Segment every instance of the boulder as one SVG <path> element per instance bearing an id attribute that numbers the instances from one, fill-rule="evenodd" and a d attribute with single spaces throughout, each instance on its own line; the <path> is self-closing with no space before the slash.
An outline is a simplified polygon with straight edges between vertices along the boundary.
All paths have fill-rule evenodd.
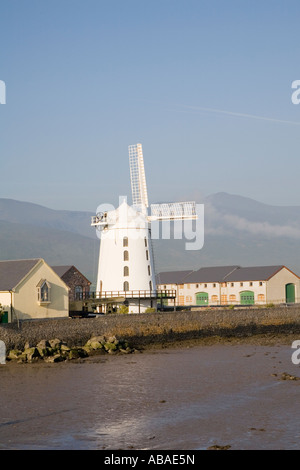
<path id="1" fill-rule="evenodd" d="M 37 343 L 36 347 L 39 349 L 45 349 L 50 347 L 50 344 L 48 340 L 43 339 Z"/>
<path id="2" fill-rule="evenodd" d="M 117 350 L 117 348 L 116 344 L 115 344 L 112 342 L 106 342 L 104 345 L 105 350 L 108 351 L 113 351 Z"/>
<path id="3" fill-rule="evenodd" d="M 88 354 L 85 349 L 81 348 L 74 348 L 70 350 L 68 354 L 68 359 L 73 360 L 71 359 L 76 359 L 83 358 L 88 356 Z"/>
<path id="4" fill-rule="evenodd" d="M 118 341 L 116 337 L 117 336 L 111 336 L 107 338 L 107 343 L 116 343 L 114 342 Z"/>
<path id="5" fill-rule="evenodd" d="M 60 339 L 57 338 L 49 340 L 50 346 L 52 348 L 56 349 L 60 348 L 61 344 L 62 346 L 62 341 Z"/>
<path id="6" fill-rule="evenodd" d="M 101 342 L 97 341 L 93 340 L 95 341 L 91 341 L 88 346 L 92 349 L 95 350 L 103 349 L 104 345 Z"/>
<path id="7" fill-rule="evenodd" d="M 103 344 L 107 341 L 106 340 L 104 336 L 102 335 L 97 335 L 99 336 L 94 336 L 89 339 L 86 344 L 86 345 L 90 345 L 91 343 L 96 342 Z"/>
<path id="8" fill-rule="evenodd" d="M 27 356 L 23 351 L 18 357 L 17 362 L 19 363 L 23 363 L 27 362 Z"/>
<path id="9" fill-rule="evenodd" d="M 27 360 L 28 362 L 32 362 L 32 361 L 40 358 L 40 354 L 37 348 L 36 347 L 32 347 L 24 350 L 24 354 L 27 356 Z"/>
<path id="10" fill-rule="evenodd" d="M 22 351 L 17 349 L 12 349 L 11 351 L 10 349 L 8 356 L 6 356 L 10 359 L 15 360 L 13 359 L 18 359 L 19 357 L 22 353 Z"/>
<path id="11" fill-rule="evenodd" d="M 51 354 L 51 348 L 42 348 L 37 346 L 37 349 L 41 357 L 43 357 L 50 356 Z"/>
<path id="12" fill-rule="evenodd" d="M 45 362 L 54 363 L 63 361 L 65 359 L 61 356 L 62 355 L 58 353 L 52 356 L 45 357 L 44 360 Z"/>

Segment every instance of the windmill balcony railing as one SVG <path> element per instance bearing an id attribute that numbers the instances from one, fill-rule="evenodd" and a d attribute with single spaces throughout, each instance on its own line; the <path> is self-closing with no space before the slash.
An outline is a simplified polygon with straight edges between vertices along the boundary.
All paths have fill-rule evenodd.
<path id="1" fill-rule="evenodd" d="M 132 298 L 142 299 L 144 298 L 167 299 L 176 299 L 176 290 L 171 290 L 167 289 L 165 290 L 144 290 L 110 291 L 96 291 L 77 293 L 75 296 L 75 300 L 99 300 L 104 299 L 123 298 L 127 299 Z"/>

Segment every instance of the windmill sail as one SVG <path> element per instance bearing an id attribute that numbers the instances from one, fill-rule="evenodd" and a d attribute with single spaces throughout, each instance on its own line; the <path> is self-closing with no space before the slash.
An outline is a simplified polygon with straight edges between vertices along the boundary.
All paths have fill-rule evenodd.
<path id="1" fill-rule="evenodd" d="M 150 220 L 178 220 L 191 219 L 197 219 L 196 206 L 194 200 L 189 202 L 167 203 L 155 204 L 151 204 L 151 213 Z"/>
<path id="2" fill-rule="evenodd" d="M 148 208 L 148 200 L 147 189 L 143 157 L 142 146 L 140 143 L 135 145 L 131 145 L 128 147 L 129 153 L 130 175 L 131 179 L 132 197 L 132 201 L 133 205 L 142 208 Z"/>

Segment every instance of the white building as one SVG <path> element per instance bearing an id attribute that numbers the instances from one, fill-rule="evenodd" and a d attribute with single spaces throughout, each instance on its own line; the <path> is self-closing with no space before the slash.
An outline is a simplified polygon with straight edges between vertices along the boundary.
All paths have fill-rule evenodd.
<path id="1" fill-rule="evenodd" d="M 244 305 L 265 305 L 271 303 L 275 304 L 286 303 L 296 303 L 300 302 L 300 277 L 284 266 L 274 266 L 243 267 L 237 266 L 207 267 L 189 273 L 185 272 L 172 272 L 165 272 L 159 274 L 160 283 L 158 287 L 164 289 L 173 288 L 177 288 L 177 305 L 184 306 Z M 176 279 L 176 283 L 172 282 Z"/>
<path id="2" fill-rule="evenodd" d="M 3 313 L 2 316 L 2 322 L 9 322 L 26 319 L 59 318 L 69 316 L 69 302 L 68 287 L 47 263 L 42 259 L 31 259 L 27 260 L 0 261 L 0 301 Z"/>
<path id="3" fill-rule="evenodd" d="M 145 311 L 148 307 L 156 307 L 156 287 L 150 233 L 150 225 L 145 215 L 141 212 L 136 210 L 123 201 L 118 209 L 103 214 L 101 220 L 101 238 L 97 284 L 96 290 L 100 297 L 105 296 L 113 298 L 123 297 L 127 299 L 129 308 L 129 313 L 136 313 Z"/>

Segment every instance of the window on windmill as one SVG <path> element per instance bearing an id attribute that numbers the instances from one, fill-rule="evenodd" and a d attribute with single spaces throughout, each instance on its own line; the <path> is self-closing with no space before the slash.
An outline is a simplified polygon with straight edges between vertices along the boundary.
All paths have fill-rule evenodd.
<path id="1" fill-rule="evenodd" d="M 147 241 L 146 236 L 144 239 L 145 247 L 147 247 Z"/>
<path id="2" fill-rule="evenodd" d="M 150 276 L 151 275 L 150 266 L 149 264 L 148 266 L 148 275 Z"/>
<path id="3" fill-rule="evenodd" d="M 123 240 L 123 247 L 128 247 L 128 237 L 124 237 Z"/>
<path id="4" fill-rule="evenodd" d="M 128 261 L 129 259 L 129 253 L 126 249 L 124 252 L 124 261 Z"/>
<path id="5" fill-rule="evenodd" d="M 149 254 L 147 249 L 146 252 L 146 260 L 149 260 Z"/>
<path id="6" fill-rule="evenodd" d="M 129 276 L 129 267 L 128 266 L 124 266 L 124 276 Z"/>
<path id="7" fill-rule="evenodd" d="M 129 291 L 129 282 L 127 281 L 125 281 L 123 285 L 124 292 L 125 291 Z"/>

